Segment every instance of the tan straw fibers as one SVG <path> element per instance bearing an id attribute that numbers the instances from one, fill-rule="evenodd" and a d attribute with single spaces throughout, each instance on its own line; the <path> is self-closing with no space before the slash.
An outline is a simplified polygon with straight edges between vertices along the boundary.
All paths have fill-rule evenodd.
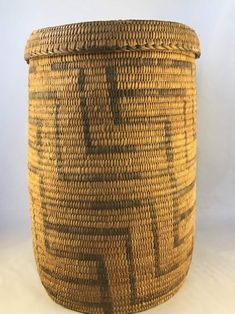
<path id="1" fill-rule="evenodd" d="M 187 274 L 191 261 L 194 242 L 195 212 L 196 125 L 195 58 L 200 57 L 199 38 L 192 29 L 180 23 L 148 20 L 119 20 L 117 21 L 87 22 L 41 29 L 33 32 L 26 45 L 25 58 L 29 64 L 29 139 L 28 162 L 30 199 L 34 252 L 41 281 L 52 299 L 68 308 L 85 313 L 98 313 L 102 314 L 139 312 L 164 302 L 176 293 Z"/>

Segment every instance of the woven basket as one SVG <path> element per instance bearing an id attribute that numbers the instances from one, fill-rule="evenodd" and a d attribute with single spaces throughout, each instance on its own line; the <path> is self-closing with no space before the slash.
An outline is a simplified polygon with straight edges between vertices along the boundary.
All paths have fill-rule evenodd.
<path id="1" fill-rule="evenodd" d="M 176 293 L 187 274 L 191 261 L 194 242 L 195 214 L 196 123 L 195 58 L 200 56 L 199 39 L 192 29 L 180 23 L 160 21 L 128 20 L 89 22 L 40 29 L 31 34 L 25 49 L 25 58 L 29 64 L 29 140 L 28 159 L 30 202 L 34 251 L 38 270 L 42 283 L 52 299 L 68 308 L 86 313 L 132 313 L 147 309 L 165 301 Z"/>

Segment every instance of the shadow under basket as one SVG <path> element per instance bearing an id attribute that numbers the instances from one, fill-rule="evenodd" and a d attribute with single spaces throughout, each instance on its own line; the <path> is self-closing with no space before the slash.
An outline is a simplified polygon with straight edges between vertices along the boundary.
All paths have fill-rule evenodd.
<path id="1" fill-rule="evenodd" d="M 194 242 L 195 222 L 196 126 L 195 59 L 200 56 L 199 40 L 195 32 L 188 26 L 175 22 L 148 20 L 117 20 L 76 23 L 40 29 L 32 32 L 25 47 L 25 60 L 29 63 L 28 171 L 33 242 L 34 253 L 41 282 L 52 299 L 63 306 L 80 312 L 105 314 L 138 312 L 162 303 L 174 295 L 183 282 L 191 262 Z"/>

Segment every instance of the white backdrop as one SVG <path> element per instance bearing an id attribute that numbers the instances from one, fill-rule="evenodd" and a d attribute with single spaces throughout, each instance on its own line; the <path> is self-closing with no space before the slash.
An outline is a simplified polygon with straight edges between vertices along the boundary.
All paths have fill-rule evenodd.
<path id="1" fill-rule="evenodd" d="M 0 186 L 0 312 L 9 314 L 16 313 L 70 313 L 51 301 L 39 283 L 32 254 L 27 179 L 27 74 L 28 68 L 23 58 L 25 43 L 31 31 L 42 27 L 84 21 L 122 19 L 154 19 L 178 21 L 187 24 L 196 30 L 201 42 L 201 58 L 197 60 L 198 139 L 197 218 L 196 244 L 192 266 L 185 284 L 174 298 L 149 312 L 170 313 L 177 310 L 180 314 L 203 313 L 235 313 L 235 301 L 233 296 L 235 289 L 235 83 L 235 59 L 234 55 L 235 41 L 235 0 L 196 1 L 188 0 L 146 0 L 142 1 L 132 0 L 83 0 L 34 0 L 0 0 L 0 82 L 1 90 L 0 113 L 0 165 L 1 169 Z"/>

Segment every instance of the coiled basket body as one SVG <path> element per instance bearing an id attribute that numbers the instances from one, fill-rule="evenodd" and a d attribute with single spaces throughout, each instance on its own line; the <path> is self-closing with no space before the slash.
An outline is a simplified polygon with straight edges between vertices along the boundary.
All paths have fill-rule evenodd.
<path id="1" fill-rule="evenodd" d="M 29 137 L 28 160 L 30 201 L 34 251 L 38 270 L 42 283 L 52 299 L 68 308 L 86 313 L 130 313 L 142 311 L 167 300 L 179 289 L 188 271 L 192 256 L 195 220 L 196 125 L 195 60 L 200 55 L 198 39 L 193 30 L 182 24 L 170 22 L 127 20 L 123 21 L 89 22 L 46 28 L 33 32 L 28 40 L 25 52 L 25 58 L 29 64 Z"/>

